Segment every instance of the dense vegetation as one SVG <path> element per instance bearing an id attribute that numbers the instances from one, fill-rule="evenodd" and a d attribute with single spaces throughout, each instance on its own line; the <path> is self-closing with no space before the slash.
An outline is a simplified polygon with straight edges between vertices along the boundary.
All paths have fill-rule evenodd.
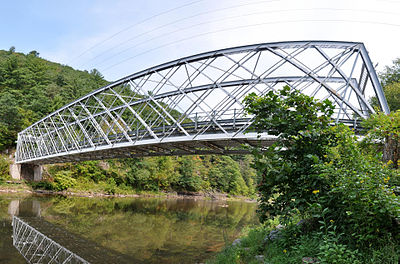
<path id="1" fill-rule="evenodd" d="M 364 140 L 360 143 L 353 131 L 343 125 L 329 126 L 329 121 L 333 111 L 333 107 L 330 101 L 318 101 L 286 87 L 277 93 L 271 91 L 264 98 L 252 94 L 245 99 L 247 110 L 256 116 L 255 129 L 259 131 L 265 131 L 278 136 L 280 140 L 266 150 L 254 149 L 255 162 L 261 181 L 259 185 L 260 202 L 259 211 L 261 226 L 248 232 L 247 236 L 234 246 L 230 246 L 215 259 L 215 263 L 259 263 L 255 256 L 271 263 L 400 263 L 400 200 L 399 193 L 400 179 L 399 172 L 400 134 L 399 130 L 400 116 L 398 109 L 400 102 L 399 97 L 388 98 L 392 113 L 388 115 L 378 112 L 362 124 L 366 128 Z M 381 77 L 383 81 L 385 92 L 399 93 L 398 89 L 392 88 L 400 83 L 400 60 L 396 60 L 394 67 L 387 67 Z"/>
<path id="2" fill-rule="evenodd" d="M 94 189 L 101 192 L 113 193 L 117 192 L 124 193 L 135 191 L 177 191 L 181 192 L 216 191 L 234 194 L 251 195 L 255 193 L 256 174 L 254 169 L 249 166 L 252 161 L 252 156 L 236 156 L 232 157 L 224 156 L 189 156 L 185 157 L 163 157 L 117 160 L 111 160 L 106 162 L 92 161 L 73 164 L 66 164 L 45 167 L 45 181 L 35 185 L 35 187 L 56 190 L 74 189 L 89 191 Z M 108 83 L 96 69 L 90 72 L 74 70 L 70 67 L 47 61 L 39 57 L 37 52 L 33 51 L 28 54 L 17 53 L 13 47 L 8 51 L 0 50 L 0 152 L 14 148 L 18 132 L 53 111 L 70 102 Z M 0 159 L 0 180 L 8 176 L 8 161 L 4 154 Z"/>
<path id="3" fill-rule="evenodd" d="M 50 62 L 40 58 L 37 52 L 33 51 L 26 55 L 24 54 L 15 52 L 15 48 L 11 47 L 9 51 L 0 50 L 0 150 L 13 147 L 15 144 L 17 133 L 34 122 L 67 103 L 107 83 L 97 70 L 93 70 L 89 73 L 75 70 L 70 67 Z"/>

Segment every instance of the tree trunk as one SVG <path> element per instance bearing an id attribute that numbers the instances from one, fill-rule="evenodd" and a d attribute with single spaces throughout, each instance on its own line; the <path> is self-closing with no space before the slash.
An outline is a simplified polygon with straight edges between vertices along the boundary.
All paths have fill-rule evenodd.
<path id="1" fill-rule="evenodd" d="M 383 161 L 387 163 L 387 162 L 392 161 L 392 166 L 397 169 L 398 168 L 399 152 L 400 152 L 399 149 L 400 145 L 398 140 L 394 139 L 392 135 L 388 135 L 390 136 L 386 136 L 385 141 L 383 152 Z"/>

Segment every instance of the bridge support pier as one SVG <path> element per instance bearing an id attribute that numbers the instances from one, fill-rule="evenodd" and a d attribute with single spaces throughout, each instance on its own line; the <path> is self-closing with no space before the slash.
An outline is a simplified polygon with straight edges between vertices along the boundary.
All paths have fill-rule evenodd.
<path id="1" fill-rule="evenodd" d="M 10 170 L 12 178 L 16 179 L 20 179 L 30 181 L 38 181 L 42 180 L 42 173 L 43 169 L 41 165 L 29 164 L 14 164 L 14 167 L 12 171 Z"/>

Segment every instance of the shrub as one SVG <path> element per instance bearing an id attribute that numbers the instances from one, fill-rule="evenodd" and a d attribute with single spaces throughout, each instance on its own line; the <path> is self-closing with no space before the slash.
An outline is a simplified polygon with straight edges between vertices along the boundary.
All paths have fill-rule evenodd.
<path id="1" fill-rule="evenodd" d="M 117 186 L 116 182 L 115 182 L 114 178 L 109 178 L 107 181 L 106 185 L 104 189 L 104 190 L 106 193 L 111 195 L 115 194 Z"/>
<path id="2" fill-rule="evenodd" d="M 399 168 L 400 158 L 400 109 L 387 115 L 381 112 L 373 115 L 368 119 L 363 122 L 363 126 L 368 129 L 366 136 L 364 139 L 364 144 L 369 147 L 370 151 L 377 150 L 382 150 L 382 158 L 384 162 L 388 164 L 388 167 Z"/>
<path id="3" fill-rule="evenodd" d="M 0 182 L 10 178 L 9 173 L 9 167 L 10 165 L 8 159 L 4 156 L 0 156 Z"/>
<path id="4" fill-rule="evenodd" d="M 33 189 L 48 190 L 54 190 L 55 185 L 53 184 L 55 183 L 47 180 L 44 180 L 36 182 L 33 181 L 28 183 L 31 185 Z"/>
<path id="5" fill-rule="evenodd" d="M 72 187 L 76 184 L 76 179 L 72 178 L 72 172 L 70 171 L 59 171 L 61 172 L 57 172 L 54 177 L 53 189 L 57 191 L 62 191 Z"/>
<path id="6" fill-rule="evenodd" d="M 323 239 L 319 246 L 318 251 L 319 251 L 317 255 L 320 263 L 339 264 L 359 264 L 363 263 L 358 259 L 360 258 L 358 250 L 354 250 L 350 249 L 347 245 L 341 243 L 338 238 L 334 232 L 333 232 L 328 235 L 323 237 Z"/>

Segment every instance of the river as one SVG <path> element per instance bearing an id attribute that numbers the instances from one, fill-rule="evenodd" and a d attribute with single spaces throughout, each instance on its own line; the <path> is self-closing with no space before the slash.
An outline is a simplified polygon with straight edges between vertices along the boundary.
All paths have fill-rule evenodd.
<path id="1" fill-rule="evenodd" d="M 203 263 L 239 236 L 240 232 L 243 228 L 257 223 L 256 211 L 256 204 L 247 202 L 235 201 L 153 198 L 97 198 L 50 196 L 30 196 L 0 195 L 0 263 L 26 263 L 25 259 L 13 244 L 13 228 L 11 224 L 13 216 L 18 217 L 46 236 L 90 263 Z"/>

